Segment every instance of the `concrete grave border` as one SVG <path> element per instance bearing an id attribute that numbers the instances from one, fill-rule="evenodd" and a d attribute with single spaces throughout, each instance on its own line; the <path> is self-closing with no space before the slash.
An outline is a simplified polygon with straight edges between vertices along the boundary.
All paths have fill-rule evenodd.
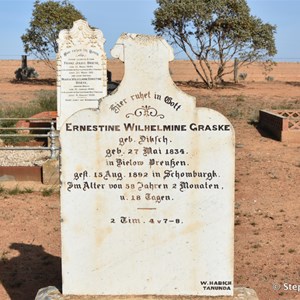
<path id="1" fill-rule="evenodd" d="M 270 110 L 272 111 L 264 110 L 259 110 L 259 126 L 264 129 L 271 133 L 276 139 L 282 142 L 293 143 L 300 143 L 300 110 Z"/>

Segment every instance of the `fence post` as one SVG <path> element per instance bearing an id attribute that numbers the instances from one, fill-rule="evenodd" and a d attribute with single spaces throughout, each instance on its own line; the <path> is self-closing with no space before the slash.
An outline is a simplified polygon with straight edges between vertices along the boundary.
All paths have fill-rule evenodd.
<path id="1" fill-rule="evenodd" d="M 51 121 L 51 127 L 49 137 L 50 135 L 50 145 L 51 157 L 49 158 L 54 159 L 57 157 L 57 152 L 56 154 L 57 149 L 55 141 L 56 136 L 55 131 L 54 125 L 54 121 Z"/>
<path id="2" fill-rule="evenodd" d="M 21 68 L 23 69 L 27 69 L 27 55 L 22 55 L 22 64 Z"/>
<path id="3" fill-rule="evenodd" d="M 234 60 L 234 82 L 237 83 L 238 83 L 238 60 L 236 57 Z"/>

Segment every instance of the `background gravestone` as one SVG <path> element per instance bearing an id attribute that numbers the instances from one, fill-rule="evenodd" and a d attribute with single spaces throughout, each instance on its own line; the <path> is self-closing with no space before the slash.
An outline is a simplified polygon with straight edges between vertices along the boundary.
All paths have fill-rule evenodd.
<path id="1" fill-rule="evenodd" d="M 86 21 L 82 20 L 74 21 L 72 29 L 68 30 L 62 30 L 59 35 L 58 43 L 59 47 L 57 58 L 57 93 L 58 109 L 57 128 L 59 129 L 65 120 L 75 112 L 81 109 L 88 108 L 97 108 L 99 99 L 107 95 L 107 68 L 106 55 L 103 47 L 105 40 L 101 31 L 97 29 L 91 29 Z"/>
<path id="2" fill-rule="evenodd" d="M 173 49 L 160 37 L 125 34 L 120 37 L 111 54 L 125 62 L 125 76 L 116 93 L 103 99 L 98 109 L 85 109 L 72 115 L 61 128 L 61 202 L 63 293 L 79 295 L 212 295 L 233 295 L 234 187 L 234 130 L 226 118 L 212 109 L 195 107 L 195 99 L 179 90 L 170 78 L 168 64 L 173 58 Z"/>

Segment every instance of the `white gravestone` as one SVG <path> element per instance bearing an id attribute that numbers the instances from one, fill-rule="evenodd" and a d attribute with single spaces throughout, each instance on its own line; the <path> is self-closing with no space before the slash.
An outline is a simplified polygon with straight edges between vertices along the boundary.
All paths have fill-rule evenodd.
<path id="1" fill-rule="evenodd" d="M 99 99 L 107 95 L 107 66 L 106 55 L 104 49 L 104 44 L 105 40 L 101 31 L 97 29 L 91 29 L 86 21 L 82 20 L 74 21 L 72 29 L 68 30 L 62 30 L 59 35 L 58 43 L 59 49 L 57 57 L 57 93 L 58 109 L 57 128 L 59 129 L 65 120 L 75 112 L 81 109 L 88 108 L 97 108 Z"/>
<path id="2" fill-rule="evenodd" d="M 98 109 L 86 109 L 75 114 L 66 121 L 61 129 L 61 201 L 63 294 L 88 295 L 233 295 L 234 189 L 234 129 L 223 115 L 210 109 L 195 107 L 195 99 L 179 90 L 170 78 L 168 64 L 173 58 L 173 50 L 162 38 L 124 33 L 119 39 L 111 54 L 125 62 L 125 76 L 116 93 L 103 99 Z"/>

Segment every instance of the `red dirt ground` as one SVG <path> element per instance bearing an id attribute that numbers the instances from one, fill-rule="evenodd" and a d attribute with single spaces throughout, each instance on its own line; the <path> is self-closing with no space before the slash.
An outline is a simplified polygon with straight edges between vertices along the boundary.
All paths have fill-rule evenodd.
<path id="1" fill-rule="evenodd" d="M 229 118 L 236 131 L 236 183 L 235 208 L 235 285 L 254 288 L 261 300 L 290 300 L 300 296 L 300 292 L 285 289 L 283 284 L 293 284 L 300 285 L 300 200 L 300 144 L 286 144 L 274 140 L 266 133 L 255 127 L 259 109 L 268 108 L 291 108 L 300 109 L 300 83 L 296 81 L 247 82 L 212 91 L 179 83 L 179 88 L 196 97 L 198 106 L 206 106 L 218 110 Z M 0 225 L 1 229 L 0 250 L 0 300 L 30 300 L 34 298 L 38 289 L 50 285 L 61 288 L 60 265 L 60 227 L 59 196 L 57 192 L 47 197 L 42 195 L 42 189 L 50 188 L 32 183 L 25 186 L 31 185 L 35 191 L 22 194 L 11 195 L 0 190 Z M 41 63 L 27 63 L 34 66 L 41 75 L 41 79 L 25 83 L 11 83 L 14 70 L 19 66 L 19 62 L 1 61 L 0 92 L 1 107 L 15 103 L 26 103 L 34 98 L 36 92 L 42 89 L 55 89 L 54 72 L 45 69 Z M 114 68 L 113 78 L 121 77 L 121 70 Z M 14 183 L 6 183 L 1 186 L 13 189 Z M 280 285 L 280 290 L 273 290 L 273 284 Z M 19 189 L 23 188 L 19 182 Z"/>

